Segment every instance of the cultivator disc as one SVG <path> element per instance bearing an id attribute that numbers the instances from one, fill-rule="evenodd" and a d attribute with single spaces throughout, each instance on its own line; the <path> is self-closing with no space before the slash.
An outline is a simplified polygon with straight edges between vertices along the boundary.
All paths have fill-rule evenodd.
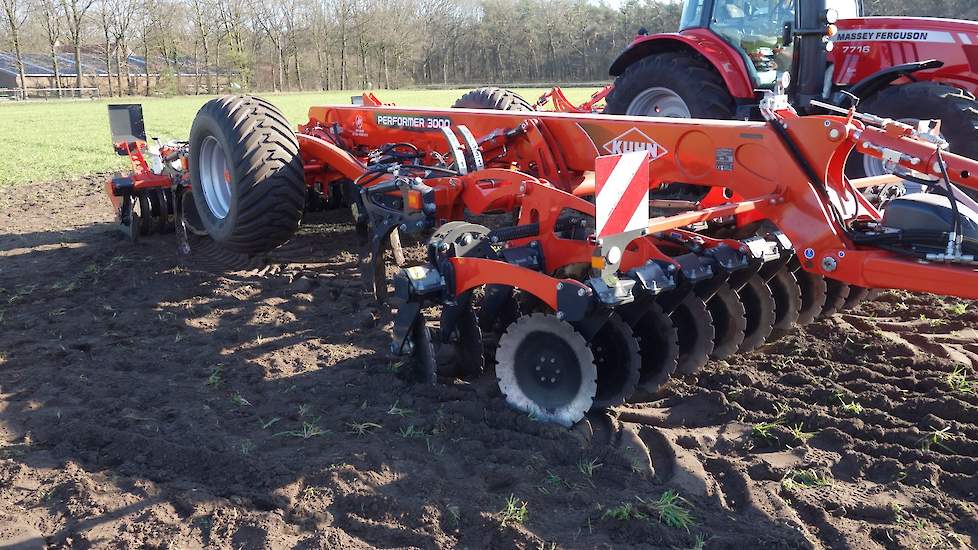
<path id="1" fill-rule="evenodd" d="M 455 304 L 457 305 L 443 308 L 439 328 L 429 329 L 434 347 L 438 375 L 456 377 L 463 379 L 471 379 L 481 375 L 484 367 L 483 345 L 482 332 L 473 309 L 467 305 Z M 447 326 L 454 327 L 447 333 L 440 328 Z"/>
<path id="2" fill-rule="evenodd" d="M 130 242 L 136 242 L 142 237 L 173 231 L 174 225 L 174 218 L 173 197 L 172 191 L 168 189 L 153 188 L 146 190 L 134 191 L 126 195 L 121 202 L 118 219 L 120 227 Z"/>
<path id="3" fill-rule="evenodd" d="M 659 390 L 676 370 L 679 357 L 679 341 L 676 329 L 669 315 L 665 313 L 657 303 L 650 301 L 630 309 L 634 319 L 630 324 L 641 355 L 641 366 L 638 383 L 638 390 L 651 395 Z"/>
<path id="4" fill-rule="evenodd" d="M 842 310 L 850 293 L 850 285 L 830 278 L 826 278 L 826 299 L 819 316 L 821 318 L 827 318 L 832 316 Z"/>
<path id="5" fill-rule="evenodd" d="M 539 419 L 569 426 L 580 420 L 592 406 L 598 389 L 597 379 L 598 373 L 594 355 L 588 347 L 586 339 L 574 327 L 550 314 L 535 313 L 521 318 L 509 326 L 500 339 L 496 355 L 496 374 L 501 391 L 510 405 Z"/>
<path id="6" fill-rule="evenodd" d="M 776 303 L 770 287 L 761 276 L 754 274 L 740 290 L 738 294 L 745 308 L 746 320 L 745 334 L 744 339 L 738 349 L 739 353 L 749 353 L 759 348 L 768 339 L 772 332 L 775 320 Z"/>
<path id="7" fill-rule="evenodd" d="M 776 272 L 768 282 L 775 304 L 775 310 L 773 326 L 773 332 L 780 335 L 794 327 L 799 318 L 802 305 L 801 288 L 793 272 L 786 268 L 782 268 Z"/>
<path id="8" fill-rule="evenodd" d="M 844 310 L 849 310 L 858 306 L 862 301 L 866 300 L 870 293 L 870 290 L 864 287 L 849 285 L 849 293 L 845 300 L 841 309 Z"/>
<path id="9" fill-rule="evenodd" d="M 693 293 L 689 293 L 671 314 L 671 318 L 676 328 L 678 336 L 679 356 L 676 371 L 683 374 L 694 374 L 707 364 L 714 349 L 715 330 L 712 316 L 705 302 Z"/>
<path id="10" fill-rule="evenodd" d="M 707 303 L 715 331 L 714 348 L 711 358 L 721 360 L 727 359 L 737 352 L 744 339 L 747 322 L 745 308 L 736 292 L 727 284 L 723 284 Z"/>
<path id="11" fill-rule="evenodd" d="M 819 275 L 811 273 L 799 268 L 794 273 L 801 292 L 801 305 L 797 322 L 798 325 L 803 326 L 811 323 L 819 316 L 825 304 L 827 297 L 827 283 L 825 278 Z"/>
<path id="12" fill-rule="evenodd" d="M 590 341 L 590 346 L 598 372 L 597 389 L 593 404 L 594 408 L 607 408 L 623 404 L 633 394 L 639 383 L 642 366 L 639 344 L 630 327 L 618 314 L 612 313 L 606 321 Z"/>

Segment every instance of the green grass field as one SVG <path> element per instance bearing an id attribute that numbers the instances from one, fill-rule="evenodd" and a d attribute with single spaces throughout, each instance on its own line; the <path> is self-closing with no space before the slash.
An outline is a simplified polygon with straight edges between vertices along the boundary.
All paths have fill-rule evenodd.
<path id="1" fill-rule="evenodd" d="M 195 113 L 209 99 L 206 95 L 168 98 L 139 98 L 13 103 L 0 105 L 0 185 L 61 180 L 129 167 L 127 160 L 114 154 L 110 141 L 106 105 L 115 102 L 139 102 L 143 104 L 147 136 L 164 139 L 186 139 Z M 354 91 L 331 92 L 276 94 L 264 94 L 295 124 L 306 122 L 309 105 L 348 104 Z M 381 100 L 404 106 L 447 107 L 468 90 L 382 90 L 375 92 Z M 583 103 L 595 90 L 587 88 L 566 89 L 571 100 Z M 546 90 L 540 89 L 519 89 L 522 95 L 532 101 Z"/>

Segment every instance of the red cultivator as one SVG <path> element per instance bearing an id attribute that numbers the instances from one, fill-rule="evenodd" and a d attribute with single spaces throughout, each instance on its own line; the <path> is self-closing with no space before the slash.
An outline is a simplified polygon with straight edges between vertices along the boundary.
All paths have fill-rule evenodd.
<path id="1" fill-rule="evenodd" d="M 178 227 L 206 235 L 234 252 L 262 253 L 290 238 L 298 225 L 306 196 L 348 205 L 367 246 L 374 290 L 379 299 L 387 298 L 386 249 L 401 263 L 400 239 L 407 236 L 426 243 L 426 262 L 401 269 L 393 279 L 397 308 L 391 352 L 409 358 L 419 379 L 432 382 L 439 376 L 477 377 L 484 370 L 484 348 L 494 360 L 499 385 L 510 405 L 544 420 L 570 425 L 591 409 L 609 407 L 653 393 L 675 372 L 692 373 L 712 359 L 750 351 L 793 327 L 859 302 L 871 288 L 896 288 L 978 298 L 978 207 L 951 183 L 978 190 L 978 162 L 944 152 L 939 133 L 849 112 L 839 116 L 798 116 L 781 97 L 771 94 L 761 104 L 767 123 L 644 118 L 575 113 L 462 109 L 420 109 L 385 106 L 365 95 L 365 105 L 311 107 L 308 122 L 295 134 L 275 108 L 256 97 L 230 97 L 209 101 L 196 116 L 189 144 L 163 159 L 166 166 L 185 161 L 187 169 L 167 175 Z M 844 161 L 853 148 L 906 169 L 936 192 L 896 198 L 882 215 L 843 176 Z M 128 187 L 116 185 L 122 225 L 133 224 L 127 213 L 156 175 L 137 171 Z M 467 96 L 476 106 L 504 108 L 519 99 L 508 91 L 483 89 Z"/>

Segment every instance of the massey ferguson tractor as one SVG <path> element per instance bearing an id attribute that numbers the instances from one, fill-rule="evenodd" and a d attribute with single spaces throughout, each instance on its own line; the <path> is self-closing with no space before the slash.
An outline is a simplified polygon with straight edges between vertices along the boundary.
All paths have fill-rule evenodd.
<path id="1" fill-rule="evenodd" d="M 810 102 L 816 100 L 845 108 L 858 103 L 860 111 L 911 123 L 920 120 L 941 119 L 940 133 L 949 141 L 951 151 L 978 159 L 978 105 L 973 94 L 978 93 L 978 21 L 898 17 L 863 17 L 861 0 L 685 0 L 679 33 L 647 35 L 643 30 L 612 64 L 609 73 L 617 78 L 607 98 L 607 114 L 726 119 L 759 119 L 758 100 L 785 74 L 790 75 L 789 100 L 802 113 L 826 112 Z M 846 174 L 851 178 L 880 175 L 890 172 L 878 158 L 857 154 L 847 162 Z"/>

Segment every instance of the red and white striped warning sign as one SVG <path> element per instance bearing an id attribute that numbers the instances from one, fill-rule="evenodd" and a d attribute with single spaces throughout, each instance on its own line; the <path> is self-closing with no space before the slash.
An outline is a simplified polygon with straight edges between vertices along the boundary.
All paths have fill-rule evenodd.
<path id="1" fill-rule="evenodd" d="M 649 179 L 648 164 L 651 158 L 648 149 L 616 155 L 600 156 L 595 160 L 596 218 L 596 237 L 601 237 L 646 228 L 649 222 Z"/>

